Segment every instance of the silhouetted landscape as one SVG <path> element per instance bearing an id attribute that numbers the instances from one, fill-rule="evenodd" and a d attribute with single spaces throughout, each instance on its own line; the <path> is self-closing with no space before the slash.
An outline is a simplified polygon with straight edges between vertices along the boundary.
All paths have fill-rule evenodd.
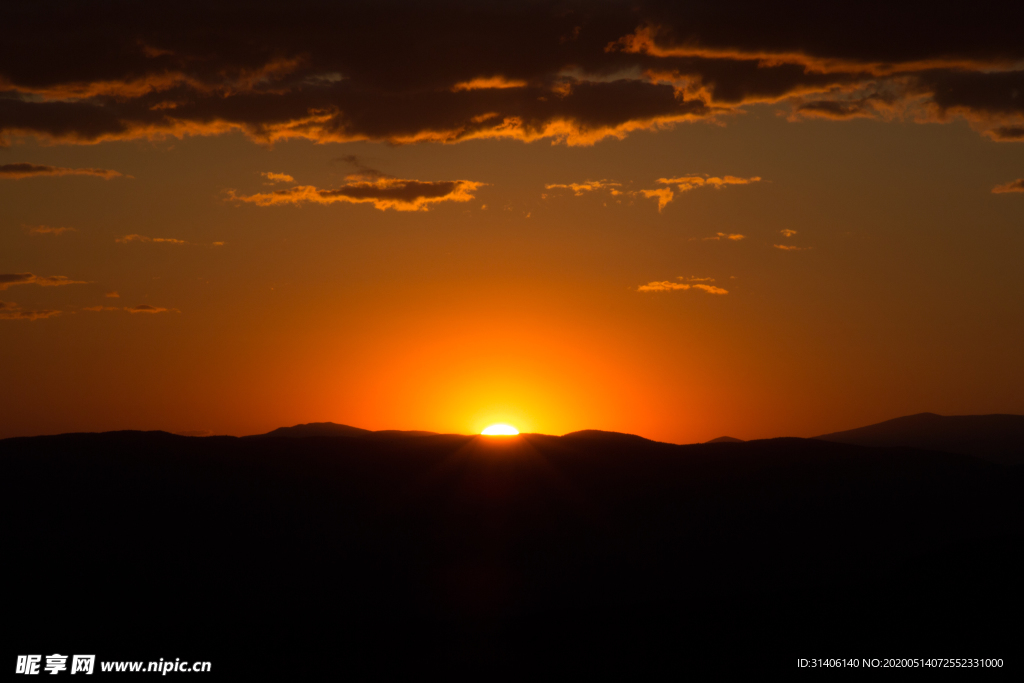
<path id="1" fill-rule="evenodd" d="M 914 448 L 970 455 L 998 462 L 1017 464 L 1024 462 L 1024 415 L 988 415 L 942 416 L 931 413 L 919 413 L 852 430 L 823 435 L 815 438 L 820 440 L 866 446 Z"/>
<path id="2" fill-rule="evenodd" d="M 834 659 L 862 668 L 888 660 L 1019 669 L 1024 566 L 1024 2 L 915 3 L 478 0 L 181 0 L 162 2 L 7 0 L 0 4 L 0 364 L 0 486 L 7 665 L 28 676 L 152 671 L 243 681 L 589 680 L 756 681 Z"/>
<path id="3" fill-rule="evenodd" d="M 10 649 L 30 652 L 41 641 L 60 652 L 102 650 L 107 658 L 143 659 L 151 655 L 213 660 L 225 676 L 272 675 L 287 681 L 320 674 L 378 676 L 405 671 L 477 670 L 495 679 L 521 672 L 581 672 L 620 666 L 624 672 L 690 672 L 722 662 L 765 670 L 793 667 L 795 657 L 1005 657 L 1010 667 L 1018 647 L 1023 567 L 1021 477 L 1020 416 L 949 417 L 920 415 L 812 440 L 791 438 L 678 446 L 613 432 L 583 431 L 559 437 L 531 434 L 508 438 L 365 430 L 327 423 L 302 425 L 252 437 L 184 437 L 162 432 L 116 432 L 0 440 L 7 583 L 5 614 L 18 623 Z"/>

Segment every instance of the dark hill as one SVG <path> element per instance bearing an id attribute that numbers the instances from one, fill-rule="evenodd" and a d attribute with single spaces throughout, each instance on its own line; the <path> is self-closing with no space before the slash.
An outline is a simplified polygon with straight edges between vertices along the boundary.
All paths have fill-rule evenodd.
<path id="1" fill-rule="evenodd" d="M 269 437 L 301 438 L 315 436 L 329 436 L 362 437 L 372 434 L 372 431 L 346 425 L 328 422 L 310 423 L 297 425 L 290 427 L 282 427 L 260 436 Z"/>
<path id="2" fill-rule="evenodd" d="M 914 448 L 964 454 L 1006 463 L 1024 463 L 1024 416 L 995 414 L 991 415 L 944 416 L 931 413 L 921 413 L 847 431 L 823 435 L 815 438 L 820 440 L 866 446 Z"/>
<path id="3" fill-rule="evenodd" d="M 311 423 L 279 428 L 268 433 L 249 438 L 270 437 L 297 438 L 318 437 L 382 438 L 413 437 L 432 435 L 434 432 L 410 430 L 387 430 L 373 431 L 341 424 L 329 422 Z"/>
<path id="4" fill-rule="evenodd" d="M 716 443 L 742 443 L 743 440 L 732 437 L 727 436 L 723 436 L 711 440 L 705 443 L 711 444 Z"/>
<path id="5" fill-rule="evenodd" d="M 565 434 L 561 437 L 551 437 L 544 435 L 527 435 L 545 438 L 558 438 L 580 442 L 597 442 L 606 444 L 611 443 L 637 443 L 641 442 L 650 443 L 656 443 L 642 437 L 631 434 L 591 429 L 586 430 L 581 430 Z"/>
<path id="6" fill-rule="evenodd" d="M 162 433 L 122 432 L 0 440 L 0 507 L 5 581 L 2 609 L 17 624 L 4 643 L 10 654 L 96 652 L 99 659 L 207 659 L 228 680 L 311 680 L 326 677 L 379 678 L 429 671 L 512 677 L 526 673 L 617 672 L 646 679 L 702 670 L 792 671 L 794 657 L 1003 656 L 1011 667 L 1019 644 L 1014 624 L 1024 608 L 1021 469 L 954 454 L 791 439 L 677 446 L 626 435 L 591 431 L 558 437 L 533 435 L 504 439 L 451 435 L 419 437 L 191 438 Z"/>

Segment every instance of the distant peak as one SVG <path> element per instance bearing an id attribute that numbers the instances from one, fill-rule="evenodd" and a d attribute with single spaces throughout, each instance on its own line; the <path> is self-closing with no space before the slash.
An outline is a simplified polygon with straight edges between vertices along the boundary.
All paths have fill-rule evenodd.
<path id="1" fill-rule="evenodd" d="M 585 429 L 564 434 L 559 438 L 568 438 L 605 439 L 636 439 L 644 441 L 652 441 L 637 435 L 625 433 L 610 431 L 591 429 Z"/>
<path id="2" fill-rule="evenodd" d="M 328 422 L 302 424 L 289 427 L 282 427 L 261 436 L 286 437 L 297 438 L 313 436 L 366 436 L 372 431 L 346 425 Z"/>
<path id="3" fill-rule="evenodd" d="M 814 437 L 819 440 L 873 447 L 913 448 L 970 455 L 1005 463 L 1024 463 L 1024 416 L 999 414 L 942 416 L 932 413 L 920 413 L 841 432 L 837 432 Z"/>
<path id="4" fill-rule="evenodd" d="M 704 443 L 742 443 L 745 441 L 740 439 L 728 436 L 722 436 L 706 442 Z"/>
<path id="5" fill-rule="evenodd" d="M 338 437 L 361 438 L 371 437 L 378 438 L 404 438 L 434 435 L 434 432 L 411 430 L 386 430 L 374 431 L 331 422 L 318 422 L 301 424 L 289 427 L 283 427 L 258 436 L 263 437 L 303 438 L 308 437 Z"/>

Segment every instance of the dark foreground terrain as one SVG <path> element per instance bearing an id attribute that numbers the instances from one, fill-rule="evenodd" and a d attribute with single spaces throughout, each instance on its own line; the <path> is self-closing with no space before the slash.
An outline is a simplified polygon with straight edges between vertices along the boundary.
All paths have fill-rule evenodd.
<path id="1" fill-rule="evenodd" d="M 943 416 L 931 413 L 919 413 L 860 428 L 814 437 L 820 440 L 876 447 L 914 448 L 969 455 L 1005 464 L 1024 464 L 1024 415 L 1010 415 L 1002 414 Z"/>
<path id="2" fill-rule="evenodd" d="M 122 432 L 0 440 L 7 665 L 20 653 L 96 653 L 101 660 L 177 658 L 212 661 L 214 677 L 280 680 L 388 678 L 392 673 L 475 672 L 492 678 L 613 671 L 637 675 L 736 670 L 796 671 L 796 658 L 1003 658 L 1007 667 L 1019 667 L 1024 549 L 1021 468 L 957 454 L 792 439 L 677 446 L 601 432 L 507 438 L 402 434 L 317 437 L 189 438 L 158 432 Z"/>

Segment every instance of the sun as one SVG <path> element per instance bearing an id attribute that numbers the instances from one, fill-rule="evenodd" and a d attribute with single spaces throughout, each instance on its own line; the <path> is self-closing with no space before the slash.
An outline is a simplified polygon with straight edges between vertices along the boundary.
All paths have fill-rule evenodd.
<path id="1" fill-rule="evenodd" d="M 482 435 L 495 436 L 507 436 L 518 435 L 519 431 L 511 425 L 498 423 L 500 424 L 494 424 L 487 427 L 481 432 Z"/>

